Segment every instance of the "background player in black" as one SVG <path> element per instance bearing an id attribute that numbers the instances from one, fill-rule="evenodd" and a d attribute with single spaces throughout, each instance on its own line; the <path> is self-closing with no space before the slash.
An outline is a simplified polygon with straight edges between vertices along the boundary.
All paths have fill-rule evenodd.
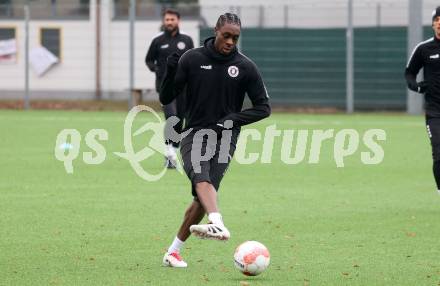
<path id="1" fill-rule="evenodd" d="M 426 121 L 427 129 L 432 148 L 433 166 L 433 171 L 438 190 L 440 194 L 440 5 L 432 12 L 432 27 L 434 31 L 434 37 L 418 44 L 415 48 L 408 62 L 405 72 L 405 77 L 407 82 L 408 88 L 416 92 L 423 94 L 425 99 Z M 416 77 L 422 67 L 425 81 L 417 82 Z"/>
<path id="2" fill-rule="evenodd" d="M 151 43 L 145 58 L 145 62 L 149 69 L 156 74 L 156 91 L 159 93 L 160 86 L 166 69 L 166 58 L 170 55 L 177 52 L 181 55 L 186 51 L 194 47 L 191 37 L 179 31 L 180 15 L 178 11 L 171 9 L 166 9 L 163 14 L 163 27 L 164 31 L 154 38 Z M 175 126 L 176 132 L 180 133 L 182 128 L 184 104 L 184 95 L 182 94 L 168 104 L 163 105 L 165 120 L 172 116 L 176 116 L 180 119 L 180 123 Z M 176 165 L 176 161 L 177 157 L 176 153 L 179 143 L 166 140 L 166 164 L 168 168 L 174 168 Z M 168 138 L 167 133 L 164 138 Z"/>
<path id="3" fill-rule="evenodd" d="M 186 115 L 185 131 L 193 130 L 181 142 L 181 152 L 184 163 L 184 168 L 191 182 L 194 199 L 186 211 L 183 222 L 176 237 L 164 257 L 163 261 L 164 265 L 175 267 L 187 267 L 179 254 L 180 250 L 184 242 L 192 233 L 200 237 L 221 240 L 229 240 L 230 234 L 224 224 L 217 205 L 217 192 L 221 181 L 234 152 L 241 126 L 255 122 L 270 115 L 270 107 L 267 93 L 260 74 L 255 64 L 249 59 L 237 51 L 236 45 L 240 35 L 241 23 L 239 17 L 234 14 L 227 13 L 220 16 L 215 27 L 215 37 L 206 39 L 203 47 L 190 50 L 179 59 L 178 55 L 169 56 L 167 67 L 167 73 L 162 84 L 160 99 L 163 104 L 168 103 L 186 87 Z M 199 170 L 195 167 L 192 152 L 200 154 L 207 150 L 214 150 L 215 154 L 212 158 L 200 163 Z M 222 155 L 220 148 L 227 133 L 230 137 L 227 156 Z M 211 141 L 203 137 L 197 137 L 198 131 L 205 130 L 209 128 L 215 139 Z M 252 103 L 252 108 L 242 110 L 245 93 L 249 97 Z M 198 224 L 206 213 L 210 224 Z M 227 160 L 220 160 L 226 156 Z"/>

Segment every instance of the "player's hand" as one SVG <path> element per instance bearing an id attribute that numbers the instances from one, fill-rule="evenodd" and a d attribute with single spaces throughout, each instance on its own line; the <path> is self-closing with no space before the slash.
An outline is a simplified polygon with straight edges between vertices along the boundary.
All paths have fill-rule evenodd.
<path id="1" fill-rule="evenodd" d="M 426 91 L 428 87 L 428 83 L 425 81 L 420 81 L 422 82 L 418 82 L 418 93 L 424 94 Z"/>
<path id="2" fill-rule="evenodd" d="M 176 70 L 178 65 L 178 62 L 181 56 L 179 53 L 176 52 L 167 57 L 167 68 L 170 70 Z"/>

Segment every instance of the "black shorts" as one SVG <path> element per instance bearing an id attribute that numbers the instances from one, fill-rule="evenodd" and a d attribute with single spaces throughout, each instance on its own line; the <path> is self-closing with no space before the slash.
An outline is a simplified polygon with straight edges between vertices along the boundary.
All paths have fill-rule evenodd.
<path id="1" fill-rule="evenodd" d="M 181 140 L 181 153 L 183 162 L 183 166 L 186 173 L 191 182 L 192 188 L 192 195 L 197 199 L 197 194 L 195 188 L 196 184 L 202 182 L 207 182 L 213 185 L 217 192 L 218 190 L 222 179 L 227 170 L 236 148 L 238 137 L 240 130 L 238 129 L 233 129 L 226 132 L 231 132 L 230 141 L 228 140 L 228 136 L 222 136 L 226 138 L 220 138 L 213 132 L 209 138 L 208 135 L 200 136 L 207 133 L 202 130 L 194 130 Z M 205 156 L 205 159 L 199 156 Z"/>
<path id="2" fill-rule="evenodd" d="M 429 138 L 431 143 L 432 149 L 432 153 L 433 161 L 440 161 L 440 118 L 427 116 L 426 119 L 426 125 Z"/>

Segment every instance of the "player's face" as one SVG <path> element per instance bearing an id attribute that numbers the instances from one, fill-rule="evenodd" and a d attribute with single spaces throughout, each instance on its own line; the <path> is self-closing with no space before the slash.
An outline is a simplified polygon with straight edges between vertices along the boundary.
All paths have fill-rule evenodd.
<path id="1" fill-rule="evenodd" d="M 166 30 L 166 31 L 171 32 L 175 31 L 178 28 L 179 24 L 179 18 L 176 16 L 178 15 L 170 14 L 165 14 L 163 20 L 163 25 Z"/>
<path id="2" fill-rule="evenodd" d="M 432 25 L 434 31 L 438 39 L 439 37 L 440 39 L 440 17 L 435 17 L 437 18 L 434 18 Z"/>
<path id="3" fill-rule="evenodd" d="M 220 52 L 222 54 L 226 55 L 230 54 L 237 43 L 240 35 L 240 27 L 237 25 L 226 23 L 221 27 L 217 29 L 216 27 L 215 32 L 216 36 L 214 45 L 215 45 L 216 50 Z"/>

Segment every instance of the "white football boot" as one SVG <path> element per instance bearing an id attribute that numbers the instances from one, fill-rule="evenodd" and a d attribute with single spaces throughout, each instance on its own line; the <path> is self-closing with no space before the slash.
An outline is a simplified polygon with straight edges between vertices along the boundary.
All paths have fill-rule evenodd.
<path id="1" fill-rule="evenodd" d="M 164 257 L 163 258 L 163 266 L 169 267 L 182 268 L 186 268 L 187 266 L 187 264 L 182 258 L 178 252 L 174 252 L 170 253 L 165 253 Z"/>
<path id="2" fill-rule="evenodd" d="M 230 233 L 227 228 L 223 225 L 210 223 L 210 224 L 191 225 L 190 228 L 190 232 L 197 237 L 201 238 L 202 239 L 209 239 L 227 241 L 230 237 Z"/>

